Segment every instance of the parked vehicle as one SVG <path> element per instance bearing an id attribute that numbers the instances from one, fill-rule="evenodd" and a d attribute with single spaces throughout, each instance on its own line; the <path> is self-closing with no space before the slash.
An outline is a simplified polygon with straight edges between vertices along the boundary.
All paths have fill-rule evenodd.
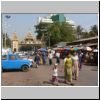
<path id="1" fill-rule="evenodd" d="M 34 60 L 32 56 L 28 56 L 28 60 L 31 62 L 31 66 L 32 68 L 34 64 Z"/>
<path id="2" fill-rule="evenodd" d="M 29 70 L 30 66 L 32 65 L 30 61 L 29 60 L 25 60 L 21 59 L 20 58 L 17 54 L 6 54 L 8 55 L 3 55 L 2 58 L 2 70 L 9 70 L 16 69 L 20 69 L 25 72 Z"/>
<path id="3" fill-rule="evenodd" d="M 21 59 L 25 60 L 29 60 L 31 63 L 31 67 L 33 67 L 34 61 L 32 57 L 33 56 L 31 56 L 27 54 L 27 56 L 25 53 L 21 55 L 19 55 Z"/>

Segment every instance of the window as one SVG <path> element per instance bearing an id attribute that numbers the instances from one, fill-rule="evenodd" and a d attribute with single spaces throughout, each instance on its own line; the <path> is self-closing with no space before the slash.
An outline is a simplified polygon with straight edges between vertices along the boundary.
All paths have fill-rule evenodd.
<path id="1" fill-rule="evenodd" d="M 2 58 L 2 60 L 6 60 L 7 55 L 3 55 Z"/>
<path id="2" fill-rule="evenodd" d="M 10 55 L 9 58 L 9 60 L 16 60 L 16 57 L 14 55 Z"/>

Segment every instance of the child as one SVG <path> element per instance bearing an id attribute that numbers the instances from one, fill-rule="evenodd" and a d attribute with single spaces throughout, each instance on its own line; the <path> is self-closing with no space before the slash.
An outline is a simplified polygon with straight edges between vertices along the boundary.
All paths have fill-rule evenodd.
<path id="1" fill-rule="evenodd" d="M 53 85 L 57 85 L 58 87 L 58 67 L 57 69 L 58 64 L 55 64 L 53 69 L 52 82 Z"/>

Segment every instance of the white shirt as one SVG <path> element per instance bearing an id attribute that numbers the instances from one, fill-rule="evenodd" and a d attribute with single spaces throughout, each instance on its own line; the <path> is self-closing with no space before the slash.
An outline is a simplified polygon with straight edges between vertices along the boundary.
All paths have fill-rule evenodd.
<path id="1" fill-rule="evenodd" d="M 78 61 L 79 59 L 77 55 L 76 56 L 72 56 L 72 60 L 74 61 Z"/>
<path id="2" fill-rule="evenodd" d="M 55 51 L 53 49 L 52 54 L 55 54 Z"/>
<path id="3" fill-rule="evenodd" d="M 60 57 L 60 53 L 56 53 L 56 57 Z"/>
<path id="4" fill-rule="evenodd" d="M 48 56 L 49 59 L 52 59 L 53 57 L 52 53 L 51 52 Z"/>
<path id="5" fill-rule="evenodd" d="M 58 69 L 54 69 L 53 72 L 53 76 L 58 76 Z"/>

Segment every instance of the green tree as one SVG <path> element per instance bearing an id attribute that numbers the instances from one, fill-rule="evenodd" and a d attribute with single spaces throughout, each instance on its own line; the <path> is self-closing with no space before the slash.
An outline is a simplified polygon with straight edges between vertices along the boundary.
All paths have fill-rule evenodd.
<path id="1" fill-rule="evenodd" d="M 35 32 L 39 34 L 37 34 L 37 39 L 41 39 L 41 38 L 43 35 L 44 34 L 47 32 L 48 28 L 50 25 L 49 23 L 44 23 L 43 22 L 39 23 L 39 24 L 35 26 L 36 30 Z"/>
<path id="2" fill-rule="evenodd" d="M 45 36 L 45 40 L 48 46 L 49 42 L 49 38 L 50 40 L 50 44 L 53 45 L 61 41 L 66 41 L 64 42 L 70 41 L 70 42 L 74 40 L 75 40 L 75 34 L 74 36 L 75 32 L 75 29 L 72 27 L 73 26 L 68 23 L 64 22 L 61 23 L 59 22 L 55 22 L 51 24 L 47 23 L 41 23 L 36 26 L 36 32 L 38 33 L 37 38 L 39 39 L 40 37 L 40 40 L 43 35 L 44 32 Z M 43 32 L 42 30 L 47 30 Z"/>
<path id="3" fill-rule="evenodd" d="M 82 32 L 82 38 L 87 38 L 91 37 L 90 33 L 88 32 Z"/>
<path id="4" fill-rule="evenodd" d="M 97 25 L 93 25 L 92 27 L 91 25 L 90 32 L 91 36 L 98 36 L 98 29 Z"/>
<path id="5" fill-rule="evenodd" d="M 59 42 L 60 42 L 61 38 L 60 23 L 59 22 L 55 22 L 55 24 L 54 22 L 50 28 L 49 27 L 48 33 L 50 33 L 50 39 L 51 45 L 53 45 Z"/>
<path id="6" fill-rule="evenodd" d="M 75 30 L 73 26 L 68 23 L 64 22 L 61 24 L 61 29 L 60 27 L 61 33 L 61 41 L 63 41 L 70 42 L 75 40 L 76 39 L 75 36 Z"/>
<path id="7" fill-rule="evenodd" d="M 2 33 L 3 35 L 3 48 L 5 45 L 5 38 L 6 40 L 6 46 L 7 48 L 11 48 L 11 40 L 8 35 L 6 32 L 6 34 Z"/>

